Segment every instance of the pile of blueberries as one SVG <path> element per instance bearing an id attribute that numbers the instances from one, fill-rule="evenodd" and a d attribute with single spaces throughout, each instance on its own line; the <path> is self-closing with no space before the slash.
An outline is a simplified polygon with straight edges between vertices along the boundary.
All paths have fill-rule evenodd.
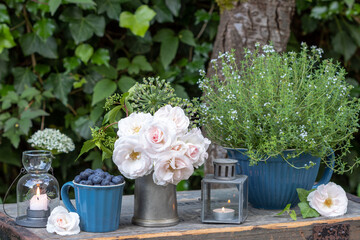
<path id="1" fill-rule="evenodd" d="M 107 172 L 105 172 L 101 169 L 99 169 L 93 170 L 88 168 L 82 172 L 74 178 L 74 182 L 77 183 L 87 185 L 107 186 L 120 184 L 124 182 L 124 179 L 122 175 L 114 176 L 112 175 Z"/>

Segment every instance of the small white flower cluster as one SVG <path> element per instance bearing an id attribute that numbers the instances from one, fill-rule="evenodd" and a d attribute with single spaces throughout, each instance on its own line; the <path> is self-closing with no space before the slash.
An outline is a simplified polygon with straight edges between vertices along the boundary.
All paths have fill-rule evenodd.
<path id="1" fill-rule="evenodd" d="M 39 130 L 32 135 L 28 140 L 28 143 L 30 143 L 32 147 L 52 151 L 57 151 L 54 153 L 67 153 L 74 150 L 75 146 L 71 138 L 70 138 L 56 129 L 47 128 L 43 130 Z"/>
<path id="2" fill-rule="evenodd" d="M 266 53 L 274 53 L 275 51 L 273 46 L 271 45 L 264 45 L 262 48 L 265 54 Z"/>

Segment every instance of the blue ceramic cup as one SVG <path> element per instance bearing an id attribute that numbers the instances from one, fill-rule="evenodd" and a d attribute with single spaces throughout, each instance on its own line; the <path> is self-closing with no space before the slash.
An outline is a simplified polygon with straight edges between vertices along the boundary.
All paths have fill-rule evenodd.
<path id="1" fill-rule="evenodd" d="M 72 181 L 64 184 L 61 189 L 61 197 L 66 208 L 71 212 L 77 212 L 80 217 L 80 227 L 82 231 L 91 232 L 108 232 L 117 230 L 119 228 L 121 209 L 123 190 L 125 183 L 109 186 L 93 186 L 78 184 Z M 75 191 L 75 195 L 76 209 L 71 203 L 68 195 L 70 187 L 73 187 Z"/>

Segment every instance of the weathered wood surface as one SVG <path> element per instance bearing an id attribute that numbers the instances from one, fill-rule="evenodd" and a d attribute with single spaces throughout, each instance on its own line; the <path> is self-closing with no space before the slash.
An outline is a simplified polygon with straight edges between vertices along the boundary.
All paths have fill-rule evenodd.
<path id="1" fill-rule="evenodd" d="M 289 239 L 293 240 L 300 239 L 337 239 L 342 240 L 351 239 L 356 240 L 360 239 L 360 207 L 359 198 L 354 197 L 349 202 L 348 213 L 344 216 L 337 218 L 326 218 L 322 217 L 310 219 L 300 219 L 294 222 L 287 216 L 276 217 L 277 210 L 265 210 L 249 208 L 249 215 L 245 223 L 238 225 L 210 224 L 202 224 L 200 216 L 201 208 L 200 191 L 178 192 L 178 210 L 180 219 L 180 223 L 176 226 L 163 228 L 148 228 L 131 225 L 131 219 L 133 211 L 133 196 L 124 196 L 121 217 L 121 224 L 118 230 L 114 232 L 104 233 L 92 233 L 82 232 L 77 235 L 63 237 L 55 234 L 48 234 L 45 229 L 33 229 L 29 228 L 25 229 L 8 222 L 4 223 L 2 218 L 0 218 L 0 239 L 37 239 L 35 238 L 18 237 L 24 234 L 26 229 L 28 234 L 32 233 L 40 238 L 45 239 L 148 239 L 208 239 L 255 239 L 259 240 L 264 239 Z M 322 235 L 314 234 L 314 227 L 324 226 L 328 227 Z M 8 213 L 12 215 L 16 213 L 16 204 L 8 204 L 6 207 Z M 19 231 L 17 236 L 6 238 L 8 234 L 15 230 L 10 228 L 14 228 Z M 348 227 L 349 231 L 335 233 L 339 227 Z M 295 208 L 298 214 L 299 209 Z"/>

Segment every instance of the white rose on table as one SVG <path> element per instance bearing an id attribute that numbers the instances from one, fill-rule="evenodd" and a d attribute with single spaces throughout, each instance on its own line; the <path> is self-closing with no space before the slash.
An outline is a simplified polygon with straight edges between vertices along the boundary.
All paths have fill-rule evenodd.
<path id="1" fill-rule="evenodd" d="M 194 170 L 191 162 L 188 158 L 183 155 L 177 153 L 177 152 L 172 151 L 161 155 L 155 163 L 154 170 L 153 178 L 154 182 L 158 185 L 166 185 L 169 183 L 176 185 L 182 180 L 188 179 L 192 174 Z"/>
<path id="2" fill-rule="evenodd" d="M 176 142 L 176 127 L 174 122 L 166 119 L 155 119 L 155 117 L 152 121 L 144 126 L 139 134 L 140 134 L 140 140 L 141 144 L 143 144 L 145 149 L 151 157 L 156 157 L 157 154 L 165 151 L 170 150 L 171 146 Z"/>
<path id="3" fill-rule="evenodd" d="M 309 205 L 317 211 L 321 215 L 327 217 L 335 217 L 343 215 L 347 212 L 348 200 L 345 192 L 342 187 L 330 181 L 329 183 L 325 185 L 323 184 L 318 186 L 316 190 L 312 192 L 308 195 L 307 200 L 309 201 Z"/>
<path id="4" fill-rule="evenodd" d="M 210 140 L 204 137 L 203 136 L 200 129 L 198 128 L 192 128 L 186 135 L 179 139 L 184 142 L 188 145 L 188 149 L 186 153 L 186 155 L 191 161 L 196 168 L 202 165 L 204 162 L 208 157 L 208 155 L 207 150 L 211 142 Z"/>
<path id="5" fill-rule="evenodd" d="M 47 225 L 46 226 L 46 230 L 50 233 L 56 233 L 63 236 L 68 235 L 78 234 L 80 232 L 80 228 L 79 226 L 80 220 L 79 215 L 75 212 L 68 212 L 64 207 L 60 206 L 58 206 L 53 209 L 48 219 Z"/>
<path id="6" fill-rule="evenodd" d="M 150 113 L 133 113 L 128 116 L 128 117 L 121 119 L 118 123 L 118 128 L 117 135 L 120 137 L 125 136 L 129 136 L 138 134 L 141 129 L 147 122 L 151 121 L 153 117 Z"/>
<path id="7" fill-rule="evenodd" d="M 178 135 L 182 135 L 186 133 L 190 123 L 189 119 L 185 114 L 183 110 L 179 107 L 173 107 L 170 105 L 166 105 L 158 110 L 154 115 L 154 118 L 163 118 L 171 120 L 175 123 L 176 127 L 176 134 Z"/>
<path id="8" fill-rule="evenodd" d="M 153 162 L 150 156 L 146 152 L 143 147 L 139 142 L 139 137 L 136 135 L 132 136 L 125 136 L 118 139 L 115 143 L 113 154 L 113 161 L 117 166 L 120 172 L 127 178 L 133 179 L 144 176 L 148 174 L 152 171 L 153 167 Z"/>

